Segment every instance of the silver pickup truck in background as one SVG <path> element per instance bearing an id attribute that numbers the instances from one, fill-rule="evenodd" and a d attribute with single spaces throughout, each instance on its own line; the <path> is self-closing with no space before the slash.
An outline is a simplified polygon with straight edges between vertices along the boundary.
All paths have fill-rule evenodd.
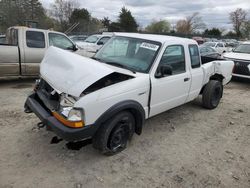
<path id="1" fill-rule="evenodd" d="M 71 39 L 68 38 L 65 34 L 58 32 L 47 30 L 37 29 L 25 27 L 16 26 L 8 29 L 6 33 L 6 38 L 4 43 L 0 44 L 0 77 L 19 76 L 19 77 L 26 76 L 35 76 L 39 75 L 39 69 L 40 63 L 44 56 L 46 49 L 50 46 L 55 46 L 59 48 L 73 52 L 84 56 L 86 52 L 78 48 Z"/>

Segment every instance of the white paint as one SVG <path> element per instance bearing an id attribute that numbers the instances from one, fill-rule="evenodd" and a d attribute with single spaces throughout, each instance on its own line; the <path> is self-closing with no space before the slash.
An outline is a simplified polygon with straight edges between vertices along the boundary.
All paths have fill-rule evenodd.
<path id="1" fill-rule="evenodd" d="M 41 75 L 50 85 L 60 93 L 63 92 L 71 95 L 78 96 L 89 86 L 110 73 L 115 72 L 132 75 L 134 78 L 103 88 L 79 98 L 74 107 L 82 108 L 84 112 L 84 120 L 86 125 L 92 124 L 105 112 L 111 107 L 120 102 L 128 100 L 137 101 L 144 108 L 146 119 L 160 113 L 185 103 L 196 98 L 204 85 L 207 84 L 211 76 L 217 73 L 224 76 L 223 84 L 227 84 L 230 80 L 232 75 L 233 61 L 217 61 L 208 63 L 196 69 L 191 68 L 188 45 L 191 44 L 197 44 L 194 40 L 187 39 L 155 35 L 116 33 L 116 35 L 151 40 L 156 42 L 160 42 L 162 46 L 149 73 L 138 73 L 134 74 L 128 70 L 101 63 L 88 58 L 81 57 L 77 55 L 52 47 L 48 51 L 41 65 Z M 163 53 L 167 46 L 175 44 L 183 45 L 185 52 L 186 68 L 186 72 L 181 74 L 173 75 L 159 79 L 155 78 L 155 73 Z M 150 114 L 148 104 L 150 88 L 150 79 L 152 86 L 151 101 L 150 105 L 151 109 Z M 190 78 L 188 82 L 184 82 L 185 78 Z"/>

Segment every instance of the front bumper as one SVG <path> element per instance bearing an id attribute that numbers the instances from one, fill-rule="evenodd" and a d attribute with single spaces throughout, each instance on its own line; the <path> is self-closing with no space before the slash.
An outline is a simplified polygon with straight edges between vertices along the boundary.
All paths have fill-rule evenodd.
<path id="1" fill-rule="evenodd" d="M 60 122 L 53 116 L 52 115 L 49 109 L 48 110 L 36 93 L 32 93 L 34 94 L 29 95 L 25 103 L 25 112 L 31 112 L 35 113 L 37 117 L 41 120 L 44 125 L 46 125 L 47 130 L 52 131 L 58 136 L 63 139 L 67 141 L 76 141 L 83 140 L 88 138 L 92 138 L 95 133 L 97 129 L 95 125 L 91 125 L 85 126 L 82 128 L 71 128 L 67 127 Z"/>

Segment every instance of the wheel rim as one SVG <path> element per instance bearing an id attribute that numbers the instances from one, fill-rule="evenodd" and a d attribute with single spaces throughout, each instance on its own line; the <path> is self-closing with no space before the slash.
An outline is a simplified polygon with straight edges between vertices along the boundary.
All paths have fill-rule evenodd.
<path id="1" fill-rule="evenodd" d="M 129 137 L 129 120 L 122 120 L 118 122 L 114 129 L 111 133 L 109 138 L 108 147 L 111 151 L 115 152 L 125 147 L 127 143 L 127 141 Z"/>
<path id="2" fill-rule="evenodd" d="M 221 96 L 221 88 L 220 87 L 216 87 L 213 94 L 212 102 L 213 106 L 217 106 L 220 100 Z"/>

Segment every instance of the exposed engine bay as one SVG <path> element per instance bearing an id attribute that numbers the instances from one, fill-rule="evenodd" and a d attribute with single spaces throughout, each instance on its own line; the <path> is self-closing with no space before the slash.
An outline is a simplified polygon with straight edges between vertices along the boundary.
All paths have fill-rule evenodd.
<path id="1" fill-rule="evenodd" d="M 102 78 L 90 86 L 85 90 L 82 92 L 81 96 L 83 96 L 98 90 L 120 82 L 128 80 L 134 78 L 133 76 L 128 75 L 115 72 L 114 72 Z"/>

